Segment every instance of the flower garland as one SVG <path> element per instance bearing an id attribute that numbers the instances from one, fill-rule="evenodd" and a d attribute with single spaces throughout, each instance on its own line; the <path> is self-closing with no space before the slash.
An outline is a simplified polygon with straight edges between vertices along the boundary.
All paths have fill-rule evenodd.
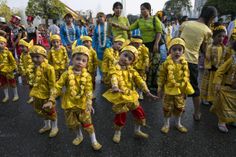
<path id="1" fill-rule="evenodd" d="M 70 25 L 73 27 L 71 27 L 73 31 L 73 42 L 70 38 L 69 29 L 65 23 L 65 27 L 66 33 L 67 38 L 71 45 L 73 43 L 76 38 L 76 34 L 75 36 L 76 33 L 75 28 L 73 23 Z"/>
<path id="2" fill-rule="evenodd" d="M 46 59 L 41 65 L 37 67 L 36 72 L 36 74 L 33 86 L 35 87 L 39 86 L 40 82 L 40 81 L 42 78 L 43 73 L 43 69 L 47 67 L 48 62 Z"/>
<path id="3" fill-rule="evenodd" d="M 217 68 L 222 64 L 223 64 L 225 60 L 226 52 L 223 45 L 220 46 L 220 47 L 222 50 L 222 56 L 220 60 L 220 62 L 218 62 L 218 55 L 219 49 L 217 48 L 220 48 L 216 46 L 212 46 L 212 59 L 211 57 L 214 66 Z"/>
<path id="4" fill-rule="evenodd" d="M 106 46 L 106 39 L 107 37 L 106 32 L 107 28 L 107 24 L 105 21 L 104 25 L 104 29 L 103 34 L 104 32 L 104 38 L 102 43 L 101 40 L 101 26 L 99 23 L 98 28 L 98 37 L 99 45 L 102 49 L 103 48 Z"/>
<path id="5" fill-rule="evenodd" d="M 231 77 L 231 81 L 234 81 L 236 73 L 236 55 L 231 56 L 233 57 L 233 61 L 232 66 L 233 71 Z"/>
<path id="6" fill-rule="evenodd" d="M 171 83 L 176 87 L 183 87 L 188 84 L 186 83 L 189 81 L 188 66 L 187 61 L 182 57 L 180 58 L 180 62 L 182 65 L 182 67 L 180 71 L 178 71 L 178 73 L 181 77 L 181 83 L 178 83 L 176 82 L 177 78 L 175 78 L 174 71 L 175 69 L 173 59 L 172 61 L 171 57 L 168 57 L 167 64 L 168 64 L 167 68 L 168 72 L 168 79 L 170 82 Z"/>
<path id="7" fill-rule="evenodd" d="M 65 63 L 66 57 L 65 55 L 61 61 L 61 58 L 58 56 L 60 56 L 59 53 L 59 51 L 57 55 L 56 56 L 56 51 L 57 50 L 53 49 L 52 54 L 53 60 L 54 60 L 56 64 L 61 64 L 63 66 Z M 62 49 L 58 50 L 61 51 L 61 50 Z M 63 61 L 63 59 L 64 59 L 64 60 Z"/>
<path id="8" fill-rule="evenodd" d="M 85 88 L 87 79 L 86 80 L 87 75 L 87 71 L 84 67 L 82 70 L 81 77 L 79 81 L 77 81 L 76 80 L 74 70 L 73 72 L 73 68 L 71 65 L 68 69 L 68 71 L 69 77 L 68 75 L 69 81 L 69 87 L 71 90 L 71 96 L 75 98 L 75 99 L 79 99 L 84 95 L 85 91 L 84 92 Z M 76 86 L 76 82 L 79 84 L 77 85 Z M 76 88 L 80 87 L 79 88 L 79 89 Z"/>

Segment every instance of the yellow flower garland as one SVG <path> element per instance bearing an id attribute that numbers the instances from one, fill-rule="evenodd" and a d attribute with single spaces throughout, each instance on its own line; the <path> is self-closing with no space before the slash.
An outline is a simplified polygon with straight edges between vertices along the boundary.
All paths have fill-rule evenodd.
<path id="1" fill-rule="evenodd" d="M 66 56 L 63 57 L 64 60 L 60 60 L 60 59 L 57 55 L 56 57 L 56 53 L 55 55 L 56 51 L 55 48 L 52 52 L 52 55 L 53 59 L 57 65 L 58 64 L 64 65 L 65 64 Z"/>
<path id="2" fill-rule="evenodd" d="M 183 87 L 188 84 L 186 83 L 189 81 L 188 66 L 187 61 L 183 58 L 185 57 L 181 57 L 180 59 L 180 63 L 182 64 L 182 69 L 178 72 L 180 76 L 184 76 L 180 78 L 182 78 L 181 83 L 177 83 L 176 80 L 177 80 L 174 75 L 174 63 L 170 56 L 167 59 L 167 64 L 168 76 L 168 80 L 174 85 L 172 86 L 179 87 Z"/>
<path id="3" fill-rule="evenodd" d="M 68 75 L 69 80 L 69 84 L 71 91 L 71 96 L 77 98 L 75 99 L 80 99 L 84 94 L 85 93 L 84 89 L 85 91 L 85 86 L 87 79 L 86 80 L 87 74 L 87 70 L 84 68 L 82 69 L 81 78 L 78 82 L 77 80 L 78 85 L 76 85 L 76 81 L 75 76 L 73 69 L 73 68 L 71 65 L 68 69 L 68 71 L 69 77 Z M 79 87 L 78 91 L 76 90 L 77 88 L 75 87 Z"/>
<path id="4" fill-rule="evenodd" d="M 37 66 L 35 79 L 33 85 L 35 87 L 39 86 L 39 83 L 41 79 L 43 74 L 43 70 L 47 65 L 48 61 L 46 59 L 38 68 Z M 32 75 L 31 76 L 32 78 Z"/>

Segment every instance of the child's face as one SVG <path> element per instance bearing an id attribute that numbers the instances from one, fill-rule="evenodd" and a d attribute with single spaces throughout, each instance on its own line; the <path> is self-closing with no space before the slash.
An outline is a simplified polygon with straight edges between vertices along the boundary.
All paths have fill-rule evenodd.
<path id="1" fill-rule="evenodd" d="M 136 42 L 132 42 L 131 45 L 135 47 L 137 50 L 141 45 L 141 44 Z"/>
<path id="2" fill-rule="evenodd" d="M 83 44 L 85 46 L 88 48 L 90 48 L 92 45 L 91 41 L 84 41 Z"/>
<path id="3" fill-rule="evenodd" d="M 0 51 L 3 51 L 5 49 L 6 43 L 4 42 L 0 42 Z"/>
<path id="4" fill-rule="evenodd" d="M 178 61 L 182 55 L 184 51 L 183 48 L 183 46 L 179 45 L 175 45 L 171 47 L 170 52 L 171 57 L 174 61 Z"/>
<path id="5" fill-rule="evenodd" d="M 28 52 L 28 48 L 25 46 L 21 45 L 19 46 L 20 50 L 24 53 L 27 53 Z"/>
<path id="6" fill-rule="evenodd" d="M 101 15 L 99 15 L 98 19 L 99 23 L 104 23 L 105 21 L 105 16 Z"/>
<path id="7" fill-rule="evenodd" d="M 72 63 L 73 65 L 76 69 L 81 70 L 82 68 L 86 68 L 88 60 L 88 56 L 84 54 L 75 54 L 74 56 L 73 54 Z"/>
<path id="8" fill-rule="evenodd" d="M 127 66 L 132 64 L 135 58 L 133 54 L 134 53 L 132 53 L 128 51 L 125 51 L 121 53 L 119 61 L 119 64 L 123 66 Z"/>
<path id="9" fill-rule="evenodd" d="M 52 40 L 52 42 L 51 43 L 54 48 L 59 48 L 60 46 L 60 40 Z"/>
<path id="10" fill-rule="evenodd" d="M 43 55 L 31 53 L 31 57 L 33 62 L 36 66 L 40 66 L 41 64 L 44 60 L 44 56 Z"/>
<path id="11" fill-rule="evenodd" d="M 221 32 L 217 34 L 214 38 L 214 42 L 218 44 L 222 44 L 226 35 L 226 33 L 225 32 Z"/>
<path id="12" fill-rule="evenodd" d="M 114 42 L 113 47 L 113 49 L 118 50 L 116 51 L 120 50 L 123 44 L 123 42 L 117 41 L 118 42 Z"/>

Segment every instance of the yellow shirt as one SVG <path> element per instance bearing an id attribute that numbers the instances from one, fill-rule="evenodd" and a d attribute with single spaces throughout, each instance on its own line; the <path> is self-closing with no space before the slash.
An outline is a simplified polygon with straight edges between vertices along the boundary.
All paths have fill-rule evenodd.
<path id="1" fill-rule="evenodd" d="M 147 47 L 143 44 L 138 48 L 138 60 L 136 64 L 135 65 L 135 69 L 140 70 L 145 70 L 148 66 L 149 68 L 149 51 Z"/>
<path id="2" fill-rule="evenodd" d="M 107 73 L 112 66 L 113 66 L 118 62 L 119 58 L 119 53 L 118 51 L 114 51 L 114 49 L 112 48 L 106 48 L 104 52 L 104 54 L 102 64 L 102 72 Z"/>
<path id="3" fill-rule="evenodd" d="M 33 66 L 34 65 L 32 61 L 31 56 L 30 57 L 29 53 L 22 53 L 20 57 L 19 67 L 19 71 L 21 75 L 25 76 L 29 76 L 28 70 L 29 66 Z"/>
<path id="4" fill-rule="evenodd" d="M 62 46 L 57 50 L 56 50 L 52 47 L 50 51 L 48 53 L 48 60 L 49 64 L 51 64 L 54 68 L 56 70 L 65 70 L 69 64 L 69 58 L 65 47 L 63 46 Z"/>
<path id="5" fill-rule="evenodd" d="M 212 32 L 208 27 L 208 26 L 204 24 L 197 21 L 186 21 L 180 26 L 180 30 L 179 30 L 181 34 L 180 37 L 184 39 L 186 43 L 186 49 L 184 54 L 187 61 L 187 62 L 195 64 L 198 64 L 198 60 L 199 56 L 200 48 L 203 42 L 207 44 L 210 43 L 212 34 Z"/>
<path id="6" fill-rule="evenodd" d="M 37 67 L 34 76 L 35 74 L 34 84 L 33 82 L 33 87 L 30 92 L 30 96 L 41 99 L 48 99 L 50 96 L 52 89 L 54 89 L 56 80 L 55 76 L 55 72 L 54 67 L 49 64 L 48 63 L 46 59 L 41 65 Z"/>
<path id="7" fill-rule="evenodd" d="M 14 77 L 13 71 L 17 69 L 16 61 L 15 60 L 11 52 L 6 48 L 1 52 L 0 53 L 0 73 L 10 79 L 13 79 Z"/>
<path id="8" fill-rule="evenodd" d="M 95 75 L 94 74 L 96 71 L 98 64 L 97 54 L 95 50 L 92 48 L 90 48 L 89 56 L 88 67 L 88 71 L 91 75 Z"/>
<path id="9" fill-rule="evenodd" d="M 117 87 L 125 93 L 114 93 L 110 90 L 109 90 L 102 95 L 109 101 L 114 104 L 131 103 L 137 103 L 138 101 L 138 94 L 136 91 L 136 87 L 143 90 L 144 92 L 148 92 L 149 91 L 147 87 L 146 83 L 141 77 L 137 71 L 131 67 L 129 67 L 126 69 L 121 69 L 120 65 L 117 64 L 117 65 L 111 68 L 109 74 L 110 76 L 111 74 L 111 81 L 112 87 Z"/>
<path id="10" fill-rule="evenodd" d="M 220 66 L 216 72 L 215 75 L 213 82 L 215 84 L 219 84 L 226 85 L 224 84 L 232 85 L 232 83 L 236 81 L 236 55 L 233 55 L 232 57 L 228 59 L 225 63 Z"/>
<path id="11" fill-rule="evenodd" d="M 74 74 L 73 69 L 72 71 L 72 67 L 69 67 L 69 70 L 64 72 L 61 76 L 59 80 L 57 81 L 55 90 L 54 90 L 52 96 L 51 94 L 50 100 L 55 101 L 55 98 L 60 95 L 61 92 L 63 87 L 65 86 L 66 88 L 65 93 L 63 93 L 62 100 L 62 104 L 61 104 L 63 109 L 78 108 L 84 110 L 86 109 L 87 105 L 92 105 L 92 90 L 93 92 L 92 78 L 90 74 L 88 73 L 86 69 L 83 69 L 82 73 L 80 74 Z M 71 95 L 73 90 L 76 92 L 75 95 L 79 95 L 79 97 Z M 74 85 L 72 85 L 71 80 L 73 77 L 74 79 Z M 73 72 L 72 76 L 69 71 Z"/>
<path id="12" fill-rule="evenodd" d="M 163 89 L 165 94 L 170 95 L 191 94 L 195 93 L 194 92 L 193 88 L 189 82 L 189 71 L 187 61 L 182 56 L 182 61 L 179 63 L 174 62 L 170 56 L 168 56 L 166 61 L 161 65 L 159 73 L 158 82 L 157 82 L 159 90 L 162 89 Z"/>

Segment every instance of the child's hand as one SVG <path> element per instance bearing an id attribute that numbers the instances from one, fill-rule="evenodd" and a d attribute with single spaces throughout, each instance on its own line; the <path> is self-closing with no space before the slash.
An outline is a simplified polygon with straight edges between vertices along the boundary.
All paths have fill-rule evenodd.
<path id="1" fill-rule="evenodd" d="M 50 101 L 46 103 L 45 103 L 42 108 L 42 109 L 49 108 L 51 109 L 53 105 L 51 101 Z"/>
<path id="2" fill-rule="evenodd" d="M 117 93 L 115 92 L 124 93 L 124 92 L 117 87 L 112 87 L 112 92 Z"/>
<path id="3" fill-rule="evenodd" d="M 151 93 L 149 90 L 146 94 L 147 96 L 152 98 L 156 100 L 156 99 L 160 98 L 159 97 L 152 94 Z"/>
<path id="4" fill-rule="evenodd" d="M 220 84 L 216 84 L 215 87 L 216 92 L 217 92 L 221 89 L 221 85 Z"/>
<path id="5" fill-rule="evenodd" d="M 86 111 L 89 112 L 91 112 L 93 115 L 95 112 L 95 111 L 92 105 L 87 105 Z"/>

